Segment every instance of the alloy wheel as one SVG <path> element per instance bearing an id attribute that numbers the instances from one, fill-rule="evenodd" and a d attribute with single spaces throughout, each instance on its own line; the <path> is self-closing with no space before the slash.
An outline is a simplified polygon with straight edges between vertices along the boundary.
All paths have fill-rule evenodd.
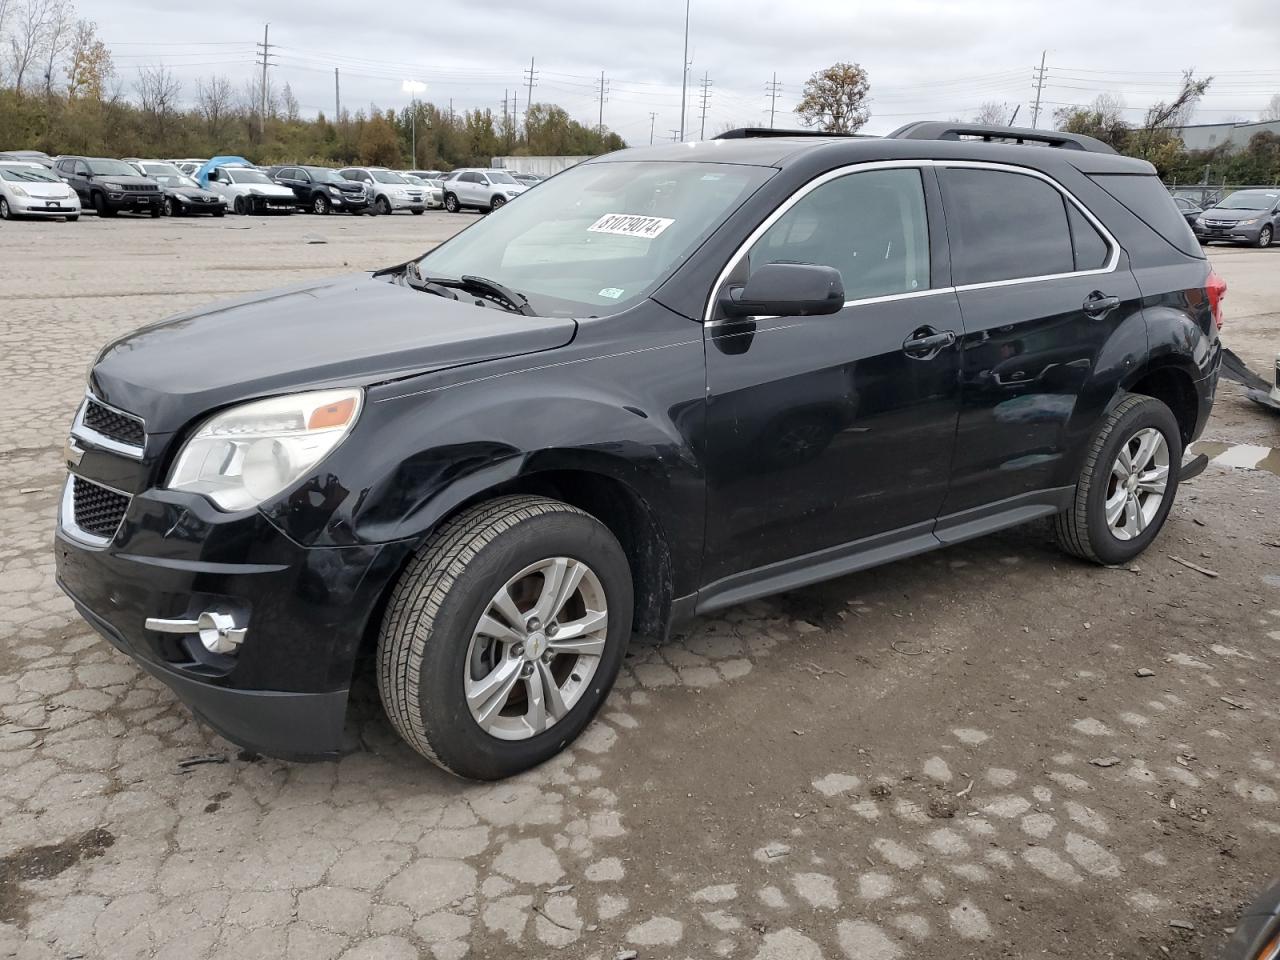
<path id="1" fill-rule="evenodd" d="M 0 198 L 0 219 L 7 220 L 11 219 L 11 208 L 6 198 Z"/>
<path id="2" fill-rule="evenodd" d="M 1165 498 L 1169 478 L 1170 460 L 1168 444 L 1163 434 L 1155 428 L 1147 427 L 1138 431 L 1121 447 L 1111 470 L 1105 503 L 1105 516 L 1108 529 L 1117 540 L 1126 541 L 1137 538 L 1146 530 L 1158 513 Z"/>
<path id="3" fill-rule="evenodd" d="M 480 728 L 495 738 L 512 741 L 532 739 L 566 716 L 587 691 L 604 653 L 608 626 L 607 600 L 600 579 L 586 563 L 567 557 L 554 557 L 534 563 L 513 576 L 490 600 L 472 633 L 464 669 L 464 692 L 470 712 Z"/>
<path id="4" fill-rule="evenodd" d="M 1259 242 L 1259 246 L 1265 248 L 1270 246 L 1273 241 L 1273 229 L 1269 226 L 1264 226 L 1260 233 Z"/>

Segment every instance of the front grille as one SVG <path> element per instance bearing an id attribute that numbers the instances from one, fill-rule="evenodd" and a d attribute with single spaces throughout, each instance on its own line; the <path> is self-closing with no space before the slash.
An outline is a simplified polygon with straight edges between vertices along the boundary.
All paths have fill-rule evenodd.
<path id="1" fill-rule="evenodd" d="M 108 540 L 112 538 L 121 524 L 130 501 L 130 497 L 74 475 L 72 481 L 73 486 L 72 495 L 74 522 L 78 529 L 92 536 Z"/>
<path id="2" fill-rule="evenodd" d="M 157 185 L 141 184 L 124 184 L 123 186 L 125 191 L 134 192 L 158 192 L 159 188 Z"/>
<path id="3" fill-rule="evenodd" d="M 1217 228 L 1222 228 L 1236 226 L 1236 221 L 1206 220 L 1204 225 Z"/>
<path id="4" fill-rule="evenodd" d="M 145 430 L 141 420 L 117 411 L 89 397 L 86 401 L 83 422 L 84 426 L 114 441 L 134 447 L 143 448 L 145 440 Z"/>

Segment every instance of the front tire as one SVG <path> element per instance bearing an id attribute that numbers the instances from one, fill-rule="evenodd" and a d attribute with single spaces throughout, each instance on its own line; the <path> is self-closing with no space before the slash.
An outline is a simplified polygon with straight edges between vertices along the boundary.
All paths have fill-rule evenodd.
<path id="1" fill-rule="evenodd" d="M 166 197 L 163 202 L 163 214 L 167 217 L 173 217 L 177 215 L 177 211 L 174 203 L 171 198 Z"/>
<path id="2" fill-rule="evenodd" d="M 1266 248 L 1271 246 L 1274 237 L 1274 233 L 1273 229 L 1270 225 L 1266 225 L 1261 229 L 1257 246 L 1260 248 Z"/>
<path id="3" fill-rule="evenodd" d="M 390 201 L 384 196 L 376 198 L 375 206 L 375 210 L 378 215 L 389 216 L 393 215 L 393 209 Z"/>
<path id="4" fill-rule="evenodd" d="M 461 208 L 457 196 L 451 193 L 445 194 L 444 204 L 445 210 L 452 214 L 458 213 Z"/>
<path id="5" fill-rule="evenodd" d="M 1089 447 L 1072 506 L 1055 519 L 1055 534 L 1061 548 L 1075 556 L 1105 565 L 1125 564 L 1141 554 L 1159 534 L 1176 496 L 1183 451 L 1180 428 L 1171 410 L 1158 399 L 1135 394 L 1126 396 L 1106 417 Z"/>
<path id="6" fill-rule="evenodd" d="M 7 221 L 13 219 L 13 215 L 8 199 L 0 196 L 0 220 L 4 220 Z"/>
<path id="7" fill-rule="evenodd" d="M 233 206 L 235 214 L 241 216 L 247 216 L 250 211 L 249 205 L 244 196 L 237 196 L 234 201 Z"/>
<path id="8" fill-rule="evenodd" d="M 507 202 L 505 198 L 500 196 L 496 196 L 491 199 L 491 203 L 489 208 L 489 212 L 495 211 L 501 207 Z"/>
<path id="9" fill-rule="evenodd" d="M 387 715 L 401 736 L 423 756 L 458 776 L 481 780 L 503 779 L 540 764 L 561 751 L 581 733 L 606 699 L 621 666 L 632 627 L 632 579 L 626 556 L 610 531 L 591 516 L 567 504 L 542 497 L 518 496 L 498 498 L 465 511 L 443 525 L 415 557 L 396 584 L 383 620 L 378 643 L 378 686 Z"/>

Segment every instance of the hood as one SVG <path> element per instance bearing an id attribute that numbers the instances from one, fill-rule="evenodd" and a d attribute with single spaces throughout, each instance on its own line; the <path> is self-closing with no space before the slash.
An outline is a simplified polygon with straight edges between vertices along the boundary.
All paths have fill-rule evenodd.
<path id="1" fill-rule="evenodd" d="M 295 195 L 292 188 L 276 183 L 237 183 L 223 184 L 230 190 L 248 194 L 257 193 L 263 196 L 294 199 Z"/>
<path id="2" fill-rule="evenodd" d="M 390 279 L 360 274 L 268 292 L 186 313 L 138 330 L 106 346 L 91 374 L 91 387 L 105 402 L 145 418 L 149 432 L 167 433 L 219 406 L 264 396 L 336 385 L 368 384 L 469 364 L 553 349 L 570 343 L 578 327 L 572 319 L 537 318 L 464 304 L 408 288 Z"/>
<path id="3" fill-rule="evenodd" d="M 174 187 L 165 187 L 165 192 L 188 198 L 200 198 L 212 200 L 221 199 L 217 194 L 210 191 L 194 187 L 180 186 Z"/>
<path id="4" fill-rule="evenodd" d="M 334 186 L 346 193 L 361 193 L 366 192 L 365 184 L 354 181 L 349 181 L 344 179 L 341 183 L 331 183 L 323 184 L 323 186 Z"/>
<path id="5" fill-rule="evenodd" d="M 53 182 L 39 181 L 25 181 L 20 183 L 13 183 L 9 182 L 11 186 L 20 186 L 30 197 L 49 198 L 64 198 L 69 194 L 73 197 L 77 196 L 73 189 L 64 181 Z"/>
<path id="6" fill-rule="evenodd" d="M 93 178 L 93 182 L 98 184 L 115 183 L 126 185 L 159 187 L 158 182 L 148 177 L 136 174 L 128 175 L 97 174 Z"/>
<path id="7" fill-rule="evenodd" d="M 1266 212 L 1266 208 L 1249 209 L 1245 208 L 1231 208 L 1227 209 L 1214 207 L 1203 211 L 1199 216 L 1208 219 L 1230 222 L 1252 219 L 1261 216 Z"/>

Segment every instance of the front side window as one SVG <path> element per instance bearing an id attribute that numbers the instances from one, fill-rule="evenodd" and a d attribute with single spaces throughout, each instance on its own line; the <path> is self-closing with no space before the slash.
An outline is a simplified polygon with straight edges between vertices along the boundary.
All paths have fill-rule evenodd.
<path id="1" fill-rule="evenodd" d="M 1031 278 L 1074 272 L 1075 260 L 1064 197 L 1056 188 L 1039 178 L 1019 173 L 984 169 L 952 168 L 941 170 L 946 200 L 954 283 L 962 285 Z"/>
<path id="2" fill-rule="evenodd" d="M 504 172 L 491 172 L 487 174 L 489 182 L 493 184 L 517 185 L 517 181 L 510 175 Z"/>
<path id="3" fill-rule="evenodd" d="M 225 171 L 232 182 L 238 184 L 271 184 L 274 182 L 260 171 L 246 168 L 231 168 Z"/>
<path id="4" fill-rule="evenodd" d="M 380 183 L 398 185 L 405 185 L 406 181 L 400 176 L 394 172 L 377 170 L 372 172 L 373 179 Z"/>
<path id="5" fill-rule="evenodd" d="M 424 256 L 417 264 L 421 275 L 456 278 L 472 275 L 488 278 L 527 295 L 534 310 L 544 316 L 603 316 L 619 313 L 650 294 L 774 172 L 773 168 L 717 163 L 637 161 L 583 163 L 503 208 L 499 215 L 484 218 Z"/>
<path id="6" fill-rule="evenodd" d="M 928 226 L 921 174 L 918 169 L 890 169 L 850 173 L 816 188 L 799 200 L 760 237 L 749 252 L 751 270 L 770 262 L 796 262 L 832 266 L 841 272 L 847 301 L 919 291 L 929 288 Z"/>

